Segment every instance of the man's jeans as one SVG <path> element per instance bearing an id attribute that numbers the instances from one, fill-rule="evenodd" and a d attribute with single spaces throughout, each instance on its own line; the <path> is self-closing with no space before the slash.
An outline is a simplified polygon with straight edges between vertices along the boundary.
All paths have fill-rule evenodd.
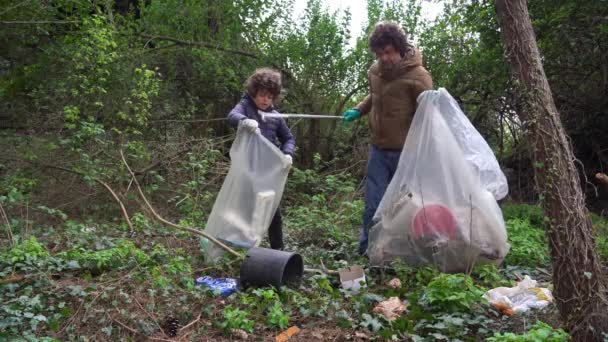
<path id="1" fill-rule="evenodd" d="M 401 150 L 394 150 L 382 149 L 371 144 L 367 167 L 367 173 L 365 185 L 365 206 L 363 214 L 363 224 L 360 235 L 359 246 L 359 253 L 364 254 L 367 248 L 368 242 L 368 232 L 372 225 L 372 220 L 378 206 L 397 168 L 401 153 Z"/>

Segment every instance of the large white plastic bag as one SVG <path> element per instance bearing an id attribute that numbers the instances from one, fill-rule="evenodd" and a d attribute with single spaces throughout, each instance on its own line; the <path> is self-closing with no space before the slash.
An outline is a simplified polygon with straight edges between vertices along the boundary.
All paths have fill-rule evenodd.
<path id="1" fill-rule="evenodd" d="M 440 113 L 448 125 L 451 131 L 463 152 L 465 158 L 474 168 L 476 173 L 479 177 L 482 186 L 487 190 L 492 193 L 497 200 L 504 198 L 508 193 L 508 184 L 506 178 L 499 165 L 492 150 L 462 111 L 454 98 L 443 88 L 439 88 L 435 96 L 437 96 L 436 102 Z"/>
<path id="2" fill-rule="evenodd" d="M 253 132 L 240 126 L 230 150 L 231 164 L 227 175 L 217 197 L 206 225 L 205 232 L 225 242 L 229 245 L 237 246 L 254 247 L 259 245 L 264 237 L 281 199 L 288 174 L 290 165 L 286 157 L 281 150 L 260 134 L 259 130 Z M 210 242 L 206 246 L 204 252 L 208 260 L 217 260 L 223 253 L 222 249 Z"/>
<path id="3" fill-rule="evenodd" d="M 452 97 L 445 90 L 427 91 L 420 95 L 418 107 L 405 142 L 396 172 L 383 197 L 374 217 L 375 224 L 370 231 L 370 239 L 367 253 L 373 265 L 389 264 L 395 257 L 401 257 L 414 266 L 436 264 L 445 272 L 456 272 L 468 270 L 478 261 L 500 263 L 508 251 L 509 247 L 502 214 L 492 193 L 485 189 L 475 168 L 465 154 L 452 130 L 441 111 Z"/>

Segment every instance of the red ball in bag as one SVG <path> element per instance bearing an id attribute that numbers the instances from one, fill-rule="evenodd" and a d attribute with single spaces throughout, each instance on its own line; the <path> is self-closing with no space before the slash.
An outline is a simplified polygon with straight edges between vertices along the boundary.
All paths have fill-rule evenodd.
<path id="1" fill-rule="evenodd" d="M 457 223 L 454 214 L 446 207 L 439 204 L 432 204 L 419 209 L 416 213 L 413 220 L 413 236 L 415 239 L 419 239 L 423 237 L 434 237 L 443 236 L 451 239 L 456 235 Z"/>

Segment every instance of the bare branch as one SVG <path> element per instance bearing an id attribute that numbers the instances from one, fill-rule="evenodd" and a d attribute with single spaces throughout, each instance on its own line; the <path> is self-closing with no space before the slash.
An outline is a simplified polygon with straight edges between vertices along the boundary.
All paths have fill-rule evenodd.
<path id="1" fill-rule="evenodd" d="M 123 323 L 117 319 L 113 317 L 111 317 L 112 320 L 120 325 L 129 331 L 134 334 L 139 335 L 146 336 L 142 334 L 142 333 L 134 329 Z M 146 337 L 150 339 L 150 340 L 159 341 L 173 342 L 173 340 L 168 339 L 158 338 L 147 336 Z"/>
<path id="2" fill-rule="evenodd" d="M 186 330 L 193 325 L 197 323 L 200 319 L 202 315 L 202 313 L 199 313 L 198 317 L 194 320 L 189 323 L 183 327 L 179 329 L 179 332 L 185 331 Z"/>
<path id="3" fill-rule="evenodd" d="M 108 184 L 104 182 L 97 178 L 91 178 L 96 182 L 104 187 L 112 196 L 116 200 L 120 207 L 123 215 L 131 231 L 135 230 L 131 222 L 127 211 L 123 203 L 117 195 Z M 40 166 L 56 169 L 75 174 L 82 176 L 85 176 L 85 174 L 81 172 L 53 165 L 43 164 Z"/>
<path id="4" fill-rule="evenodd" d="M 15 283 L 20 282 L 26 279 L 27 279 L 27 277 L 23 275 L 19 275 L 19 274 L 17 275 L 13 275 L 7 278 L 1 279 L 0 280 L 0 285 L 8 284 L 11 283 Z"/>
<path id="5" fill-rule="evenodd" d="M 0 215 L 1 217 L 4 221 L 6 227 L 7 235 L 9 246 L 13 247 L 13 238 L 11 225 L 7 215 L 1 203 L 0 204 Z"/>
<path id="6" fill-rule="evenodd" d="M 81 22 L 79 21 L 0 21 L 0 24 L 5 25 L 28 25 L 47 24 L 76 24 Z"/>
<path id="7" fill-rule="evenodd" d="M 252 53 L 244 51 L 230 49 L 224 48 L 220 46 L 209 43 L 192 41 L 178 39 L 173 37 L 153 35 L 145 33 L 141 33 L 140 36 L 147 39 L 152 40 L 160 40 L 169 41 L 181 45 L 195 46 L 207 48 L 229 53 L 236 54 L 256 59 L 259 57 Z"/>
<path id="8" fill-rule="evenodd" d="M 173 223 L 165 219 L 157 213 L 145 196 L 138 181 L 137 180 L 135 174 L 129 166 L 123 152 L 120 148 L 120 153 L 122 160 L 124 164 L 131 176 L 135 184 L 142 199 L 155 218 L 159 221 L 167 225 L 180 230 L 192 233 L 197 235 L 202 236 L 213 242 L 231 254 L 239 258 L 242 258 L 241 254 L 240 254 L 214 237 L 202 231 L 197 230 L 189 227 L 181 226 Z"/>
<path id="9" fill-rule="evenodd" d="M 95 177 L 91 177 L 95 182 L 103 186 L 112 196 L 116 200 L 119 205 L 121 209 L 122 214 L 130 229 L 135 230 L 132 224 L 126 208 L 123 203 L 118 196 L 108 184 Z M 85 176 L 86 175 L 82 172 L 54 165 L 37 163 L 29 160 L 24 160 L 27 162 L 36 166 L 54 169 L 63 171 L 81 176 Z"/>
<path id="10" fill-rule="evenodd" d="M 25 5 L 27 3 L 31 2 L 31 0 L 24 0 L 26 1 L 22 1 L 22 2 L 15 5 L 7 8 L 0 12 L 0 15 L 2 15 L 18 7 Z"/>
<path id="11" fill-rule="evenodd" d="M 184 120 L 166 119 L 154 120 L 150 121 L 151 125 L 153 123 L 196 123 L 205 122 L 224 121 L 228 119 L 224 118 L 214 118 L 212 119 L 198 119 Z"/>

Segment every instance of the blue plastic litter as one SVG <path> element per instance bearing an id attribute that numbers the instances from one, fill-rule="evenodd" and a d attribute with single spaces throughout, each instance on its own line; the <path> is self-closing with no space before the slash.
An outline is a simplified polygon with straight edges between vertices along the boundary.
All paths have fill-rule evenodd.
<path id="1" fill-rule="evenodd" d="M 227 297 L 238 289 L 238 283 L 237 279 L 229 278 L 215 278 L 208 276 L 204 276 L 196 279 L 195 284 L 196 287 L 204 285 L 210 289 L 214 292 L 219 291 L 219 294 L 224 297 Z"/>

